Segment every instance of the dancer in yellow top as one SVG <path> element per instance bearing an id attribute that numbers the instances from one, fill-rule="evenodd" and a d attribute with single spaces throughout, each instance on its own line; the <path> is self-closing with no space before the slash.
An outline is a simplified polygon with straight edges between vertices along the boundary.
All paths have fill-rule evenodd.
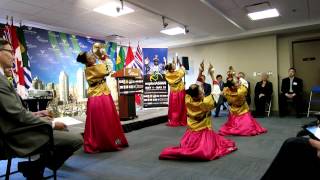
<path id="1" fill-rule="evenodd" d="M 185 86 L 183 80 L 182 80 L 185 74 L 185 70 L 184 68 L 180 63 L 180 69 L 176 70 L 176 64 L 173 60 L 173 63 L 170 63 L 165 66 L 166 71 L 165 75 L 165 79 L 166 79 L 170 87 L 169 103 L 168 112 L 168 121 L 167 125 L 170 126 L 184 126 L 187 124 L 187 120 L 185 102 Z"/>
<path id="2" fill-rule="evenodd" d="M 232 73 L 230 78 L 229 76 L 227 81 L 226 86 L 223 91 L 223 94 L 227 100 L 227 101 L 230 106 L 230 111 L 228 117 L 228 121 L 219 129 L 219 134 L 224 135 L 230 135 L 251 136 L 256 135 L 267 132 L 267 129 L 263 128 L 252 116 L 250 112 L 249 107 L 246 101 L 247 89 L 247 83 L 243 78 L 238 79 L 234 77 L 232 77 L 234 73 Z"/>
<path id="3" fill-rule="evenodd" d="M 172 147 L 168 147 L 164 149 L 161 153 L 159 157 L 161 159 L 183 159 L 206 160 L 212 160 L 223 156 L 232 152 L 238 148 L 235 145 L 234 141 L 226 139 L 223 137 L 215 133 L 212 129 L 211 110 L 215 107 L 218 96 L 212 94 L 208 96 L 204 97 L 204 92 L 200 85 L 192 84 L 187 91 L 185 102 L 187 108 L 188 120 L 188 127 L 180 142 L 180 146 Z M 212 77 L 214 77 L 212 67 L 211 65 L 209 71 Z"/>
<path id="4" fill-rule="evenodd" d="M 84 151 L 88 153 L 95 153 L 105 151 L 114 151 L 119 150 L 123 147 L 127 147 L 128 143 L 124 134 L 122 127 L 120 123 L 120 119 L 111 95 L 106 83 L 105 77 L 110 73 L 112 68 L 107 64 L 96 64 L 96 57 L 90 52 L 82 52 L 77 56 L 77 61 L 85 65 L 86 65 L 85 74 L 87 81 L 89 85 L 88 94 L 89 98 L 88 99 L 87 106 L 86 121 L 84 135 Z"/>

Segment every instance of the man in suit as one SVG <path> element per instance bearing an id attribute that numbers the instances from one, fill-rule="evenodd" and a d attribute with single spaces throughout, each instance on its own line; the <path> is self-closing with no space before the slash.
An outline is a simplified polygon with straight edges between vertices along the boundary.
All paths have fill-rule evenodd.
<path id="1" fill-rule="evenodd" d="M 224 102 L 227 100 L 222 96 L 224 95 L 220 95 L 218 100 L 215 112 L 215 117 L 219 117 L 219 113 L 220 113 L 221 106 L 224 106 Z M 221 93 L 223 90 L 224 86 L 224 82 L 222 81 L 222 77 L 223 78 L 221 74 L 219 74 L 216 76 L 216 80 L 219 86 Z"/>
<path id="2" fill-rule="evenodd" d="M 288 71 L 289 77 L 285 78 L 282 80 L 281 89 L 281 93 L 279 99 L 279 112 L 281 117 L 285 116 L 287 113 L 288 100 L 292 100 L 292 101 L 295 106 L 296 111 L 296 115 L 297 117 L 301 117 L 302 107 L 301 108 L 302 100 L 303 83 L 302 79 L 295 77 L 296 70 L 294 68 L 290 68 Z"/>
<path id="3" fill-rule="evenodd" d="M 201 75 L 197 80 L 201 83 L 204 91 L 205 95 L 206 96 L 210 95 L 212 90 L 211 89 L 211 85 L 205 82 L 205 78 L 206 79 L 205 75 Z"/>
<path id="4" fill-rule="evenodd" d="M 0 130 L 2 134 L 6 134 L 18 128 L 26 127 L 34 125 L 46 124 L 50 125 L 55 129 L 60 130 L 66 127 L 64 123 L 54 122 L 50 123 L 40 118 L 35 116 L 24 108 L 17 93 L 4 74 L 4 69 L 13 67 L 13 50 L 11 44 L 7 41 L 0 39 Z M 54 137 L 54 146 L 53 150 L 44 154 L 41 154 L 39 159 L 31 162 L 22 162 L 18 164 L 18 169 L 28 179 L 42 179 L 43 171 L 45 167 L 53 169 L 57 169 L 77 150 L 82 146 L 83 141 L 80 135 L 76 135 L 63 131 L 54 131 L 53 135 Z M 17 135 L 11 138 L 7 143 L 10 149 L 17 155 L 22 156 L 29 154 L 39 149 L 48 143 L 49 137 L 45 130 L 41 131 L 42 130 L 30 131 L 23 134 Z"/>

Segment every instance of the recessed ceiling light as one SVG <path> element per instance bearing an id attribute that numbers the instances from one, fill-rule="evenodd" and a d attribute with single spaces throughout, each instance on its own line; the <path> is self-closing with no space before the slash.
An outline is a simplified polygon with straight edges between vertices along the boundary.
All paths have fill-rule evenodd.
<path id="1" fill-rule="evenodd" d="M 280 16 L 279 15 L 279 13 L 277 9 L 273 8 L 274 9 L 269 9 L 261 11 L 254 12 L 252 13 L 248 13 L 249 18 L 252 20 L 257 20 L 269 18 L 276 17 Z"/>
<path id="2" fill-rule="evenodd" d="M 172 35 L 185 34 L 185 29 L 180 27 L 173 27 L 175 28 L 165 29 L 160 31 L 161 33 L 169 35 Z"/>
<path id="3" fill-rule="evenodd" d="M 102 14 L 114 17 L 116 17 L 127 14 L 134 12 L 134 10 L 126 6 L 123 6 L 123 10 L 121 7 L 121 3 L 114 2 L 110 2 L 106 4 L 105 4 L 94 9 L 94 11 Z"/>

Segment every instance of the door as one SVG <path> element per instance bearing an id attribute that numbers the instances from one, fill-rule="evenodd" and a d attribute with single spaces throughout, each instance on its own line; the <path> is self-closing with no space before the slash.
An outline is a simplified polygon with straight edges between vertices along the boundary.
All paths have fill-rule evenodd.
<path id="1" fill-rule="evenodd" d="M 292 43 L 293 57 L 293 63 L 294 67 L 297 71 L 296 76 L 302 79 L 304 84 L 304 97 L 305 103 L 306 103 L 304 107 L 308 107 L 307 103 L 309 100 L 310 91 L 313 86 L 320 86 L 320 39 L 315 39 L 313 40 L 297 41 Z M 320 110 L 319 106 L 315 107 L 314 105 L 313 108 Z M 320 97 L 316 95 L 315 98 L 320 98 Z"/>

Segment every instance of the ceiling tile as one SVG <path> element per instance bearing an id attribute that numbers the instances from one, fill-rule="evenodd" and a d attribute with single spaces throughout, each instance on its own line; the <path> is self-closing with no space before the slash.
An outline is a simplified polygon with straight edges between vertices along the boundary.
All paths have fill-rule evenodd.
<path id="1" fill-rule="evenodd" d="M 319 9 L 320 5 L 320 1 L 318 0 L 309 0 L 309 4 L 310 16 L 311 19 L 319 19 L 320 17 L 320 11 Z"/>

